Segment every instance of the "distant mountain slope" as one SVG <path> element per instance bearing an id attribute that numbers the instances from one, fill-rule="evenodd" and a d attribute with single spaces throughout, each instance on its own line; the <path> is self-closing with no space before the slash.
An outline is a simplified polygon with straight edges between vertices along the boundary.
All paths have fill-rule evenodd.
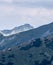
<path id="1" fill-rule="evenodd" d="M 18 34 L 10 35 L 12 36 L 7 36 L 1 40 L 0 45 L 0 49 L 4 49 L 8 48 L 12 46 L 18 45 L 22 43 L 30 41 L 30 40 L 40 38 L 45 37 L 49 35 L 52 35 L 53 33 L 53 23 L 49 23 L 51 24 L 44 25 L 34 29 L 28 31 L 22 32 Z M 1 39 L 2 37 L 3 36 L 0 37 Z M 48 32 L 49 30 L 49 34 Z"/>
<path id="2" fill-rule="evenodd" d="M 35 39 L 31 40 L 28 42 L 26 42 L 21 45 L 22 44 L 18 45 L 17 45 L 7 49 L 7 50 L 0 51 L 0 65 L 53 65 L 53 35 L 51 36 L 50 36 L 42 38 Z"/>
<path id="3" fill-rule="evenodd" d="M 30 30 L 30 29 L 34 29 L 33 28 L 30 24 L 25 24 L 14 28 L 11 30 L 4 30 L 0 31 L 0 33 L 1 33 L 5 36 L 7 36 L 18 33 Z"/>

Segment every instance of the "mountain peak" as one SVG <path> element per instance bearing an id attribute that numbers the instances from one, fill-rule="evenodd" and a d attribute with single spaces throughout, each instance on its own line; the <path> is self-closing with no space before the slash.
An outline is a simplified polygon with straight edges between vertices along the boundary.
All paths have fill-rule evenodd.
<path id="1" fill-rule="evenodd" d="M 14 34 L 26 31 L 33 29 L 33 28 L 34 27 L 29 24 L 25 24 L 14 28 L 11 30 L 2 30 L 1 32 L 4 36 L 8 36 Z"/>
<path id="2" fill-rule="evenodd" d="M 24 24 L 24 26 L 32 26 L 29 24 Z"/>
<path id="3" fill-rule="evenodd" d="M 25 24 L 14 28 L 13 30 L 21 30 L 28 29 L 25 31 L 32 29 L 33 29 L 33 25 L 32 27 L 30 24 Z"/>
<path id="4" fill-rule="evenodd" d="M 29 24 L 24 24 L 24 26 L 33 28 L 34 27 Z"/>
<path id="5" fill-rule="evenodd" d="M 33 28 L 34 27 L 29 24 L 25 24 L 18 27 L 29 27 Z"/>

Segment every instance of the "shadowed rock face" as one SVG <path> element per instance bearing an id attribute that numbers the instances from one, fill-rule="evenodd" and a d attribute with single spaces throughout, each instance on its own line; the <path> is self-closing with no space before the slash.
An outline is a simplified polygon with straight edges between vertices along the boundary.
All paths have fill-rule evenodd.
<path id="1" fill-rule="evenodd" d="M 43 38 L 40 38 L 29 41 L 31 42 L 26 42 L 25 44 L 23 43 L 24 44 L 17 46 L 19 45 L 15 46 L 14 46 L 10 48 L 12 50 L 8 51 L 10 50 L 8 49 L 4 51 L 0 51 L 1 52 L 0 55 L 0 65 L 52 65 L 53 63 L 53 48 L 52 50 L 53 38 L 51 37 L 47 37 Z M 27 43 L 28 44 L 26 44 L 26 43 Z M 48 45 L 48 46 L 47 47 L 47 45 Z"/>
<path id="2" fill-rule="evenodd" d="M 1 63 L 0 63 L 0 65 L 5 65 Z"/>
<path id="3" fill-rule="evenodd" d="M 47 47 L 53 50 L 53 37 L 51 41 L 47 39 L 45 41 L 46 47 Z"/>
<path id="4" fill-rule="evenodd" d="M 41 26 L 37 28 L 32 29 L 24 32 L 22 32 L 18 34 L 19 33 L 15 34 L 14 34 L 10 36 L 6 36 L 0 35 L 0 50 L 7 49 L 7 48 L 15 46 L 21 44 L 25 42 L 28 42 L 30 40 L 39 38 L 43 37 L 47 37 L 49 35 L 53 35 L 53 23 L 49 23 L 51 24 Z M 24 27 L 26 26 L 27 28 L 31 26 L 30 25 L 26 24 L 27 25 L 23 26 L 19 27 L 18 29 L 21 28 L 22 30 L 22 27 L 26 28 Z M 38 46 L 39 44 L 38 45 L 36 44 L 35 46 Z M 16 28 L 12 29 L 15 30 L 15 29 Z M 8 29 L 7 33 L 9 31 Z M 17 30 L 17 26 L 16 29 Z M 31 27 L 31 28 L 32 28 L 33 27 Z M 38 42 L 37 41 L 37 43 L 38 43 Z"/>
<path id="5" fill-rule="evenodd" d="M 6 38 L 1 34 L 0 35 L 0 41 L 1 43 L 2 39 Z"/>
<path id="6" fill-rule="evenodd" d="M 11 62 L 8 62 L 7 65 L 15 65 Z"/>
<path id="7" fill-rule="evenodd" d="M 51 62 L 46 60 L 45 58 L 40 64 L 39 61 L 35 61 L 35 65 L 50 65 L 51 63 Z"/>
<path id="8" fill-rule="evenodd" d="M 33 39 L 31 43 L 31 44 L 26 45 L 25 47 L 21 47 L 20 50 L 28 50 L 33 47 L 39 47 L 43 44 L 42 43 L 41 39 L 37 39 L 33 41 Z"/>
<path id="9" fill-rule="evenodd" d="M 4 37 L 1 33 L 0 36 L 0 65 L 53 65 L 53 34 L 45 37 L 42 37 L 43 33 L 47 32 L 49 28 L 49 31 L 52 32 L 50 30 L 53 30 L 49 27 L 53 24 L 48 24 L 50 25 L 45 25 L 40 27 L 36 29 L 31 30 L 17 34 L 10 36 Z"/>

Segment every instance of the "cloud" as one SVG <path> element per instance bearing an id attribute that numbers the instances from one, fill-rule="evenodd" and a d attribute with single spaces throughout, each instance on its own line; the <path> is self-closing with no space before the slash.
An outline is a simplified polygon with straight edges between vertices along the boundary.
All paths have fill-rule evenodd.
<path id="1" fill-rule="evenodd" d="M 53 10 L 53 0 L 0 0 L 0 3 L 7 4 L 7 3 L 13 5 L 25 7 L 41 7 L 48 8 L 52 8 Z"/>
<path id="2" fill-rule="evenodd" d="M 18 2 L 13 3 L 16 4 L 20 6 L 26 7 L 30 7 L 35 8 L 33 7 L 38 7 L 38 8 L 40 7 L 44 8 L 42 7 L 47 8 L 53 9 L 53 1 L 43 1 L 39 0 L 41 1 L 30 1 Z"/>
<path id="3" fill-rule="evenodd" d="M 36 27 L 37 27 L 45 23 L 49 23 L 49 22 L 53 21 L 53 1 L 51 0 L 0 0 L 0 4 L 1 2 L 0 7 L 0 24 L 1 22 L 0 26 L 3 26 L 1 27 L 0 28 L 0 29 L 3 28 L 4 29 L 5 28 L 9 28 L 19 25 L 26 23 L 29 23 L 35 26 Z"/>
<path id="4" fill-rule="evenodd" d="M 8 6 L 10 5 L 6 6 L 7 5 L 3 6 L 0 6 L 0 12 L 8 14 L 9 12 L 9 15 L 18 14 L 16 15 L 21 15 L 32 16 L 36 16 L 40 15 L 41 17 L 41 15 L 46 16 L 44 15 L 49 16 L 53 15 L 53 9 L 41 8 L 27 8 L 23 7 L 11 6 L 12 5 Z"/>
<path id="5" fill-rule="evenodd" d="M 9 2 L 9 3 L 14 1 L 12 0 L 0 0 L 0 2 Z"/>

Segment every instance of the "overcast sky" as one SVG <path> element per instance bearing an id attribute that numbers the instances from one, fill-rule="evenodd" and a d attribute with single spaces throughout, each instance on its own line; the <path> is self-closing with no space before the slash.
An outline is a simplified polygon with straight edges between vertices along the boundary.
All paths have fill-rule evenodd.
<path id="1" fill-rule="evenodd" d="M 3 29 L 9 29 L 20 25 L 28 23 L 36 27 L 41 26 L 41 25 L 53 22 L 53 0 L 0 0 L 0 30 Z"/>

